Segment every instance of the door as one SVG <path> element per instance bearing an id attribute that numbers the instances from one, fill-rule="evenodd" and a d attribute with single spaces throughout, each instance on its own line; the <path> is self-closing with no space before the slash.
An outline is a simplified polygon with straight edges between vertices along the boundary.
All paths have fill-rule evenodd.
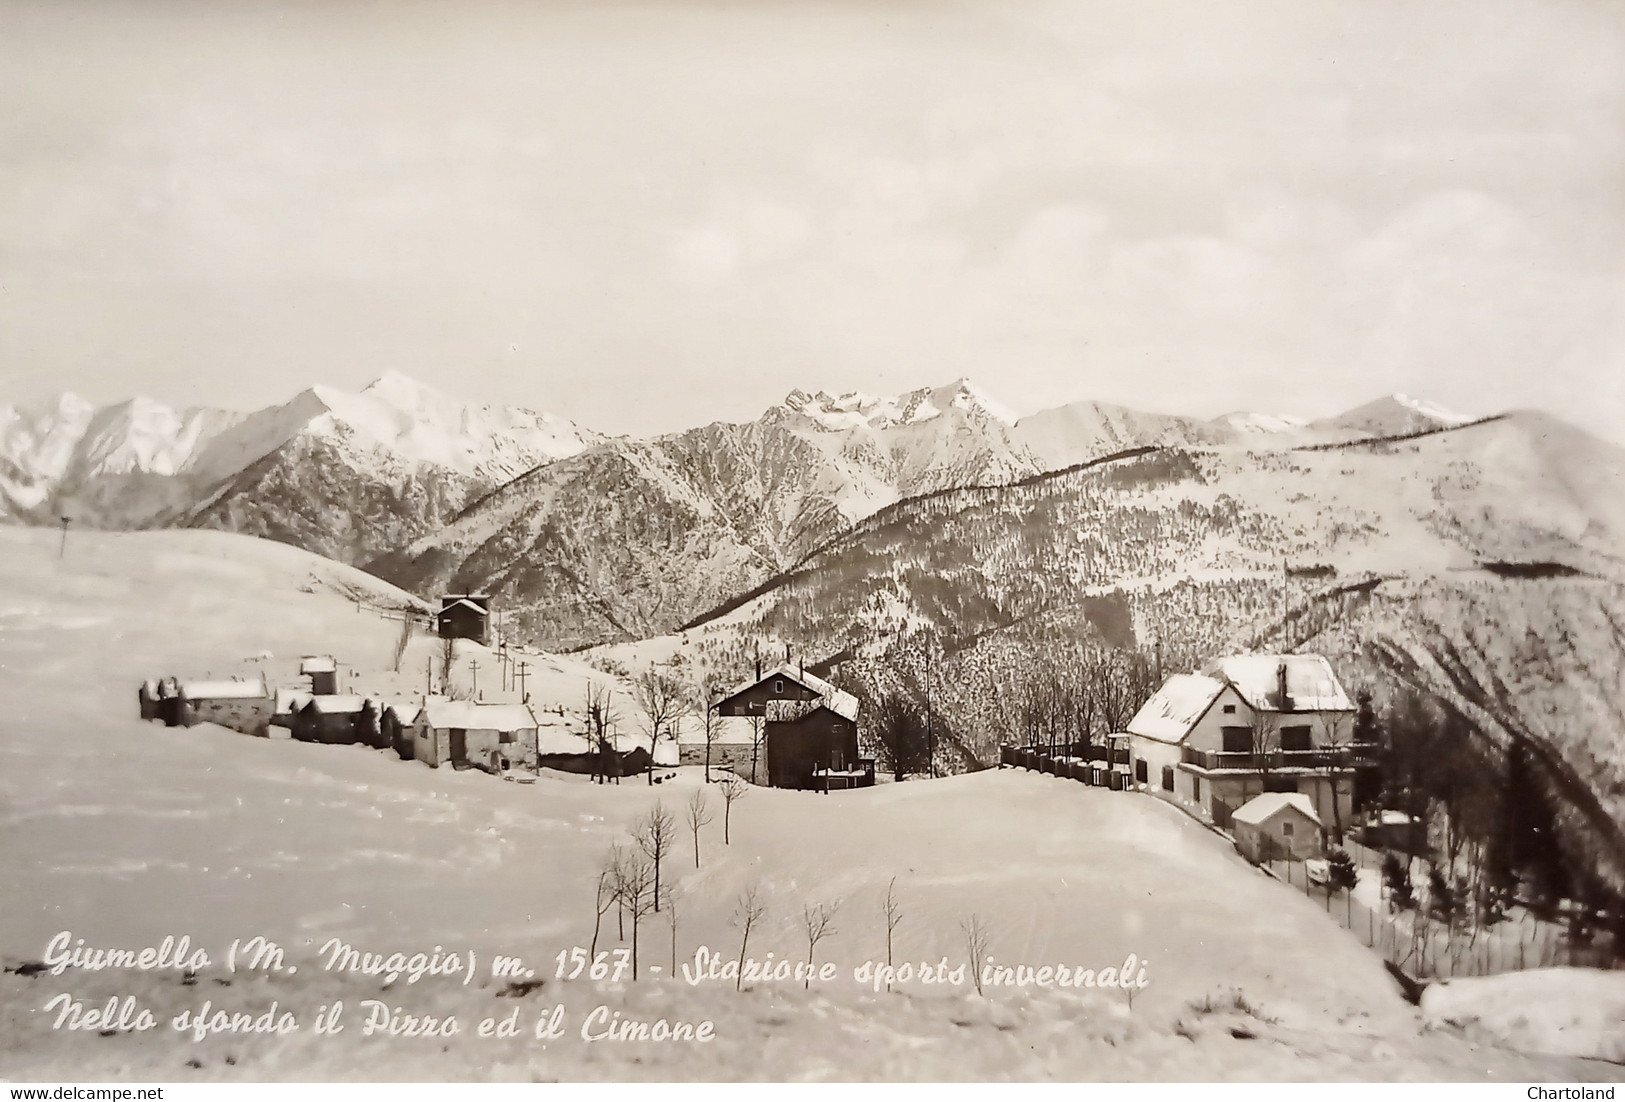
<path id="1" fill-rule="evenodd" d="M 449 731 L 449 759 L 453 765 L 466 764 L 466 729 L 454 728 Z"/>

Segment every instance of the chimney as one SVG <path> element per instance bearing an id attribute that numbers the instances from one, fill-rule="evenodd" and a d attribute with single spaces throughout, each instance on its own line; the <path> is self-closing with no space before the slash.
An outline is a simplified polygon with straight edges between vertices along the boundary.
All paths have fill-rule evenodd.
<path id="1" fill-rule="evenodd" d="M 1287 663 L 1283 657 L 1278 666 L 1278 689 L 1279 707 L 1282 712 L 1289 712 L 1293 710 L 1288 691 L 1288 672 Z"/>
<path id="2" fill-rule="evenodd" d="M 786 642 L 785 647 L 785 662 L 787 666 L 791 663 L 791 647 L 790 643 Z"/>

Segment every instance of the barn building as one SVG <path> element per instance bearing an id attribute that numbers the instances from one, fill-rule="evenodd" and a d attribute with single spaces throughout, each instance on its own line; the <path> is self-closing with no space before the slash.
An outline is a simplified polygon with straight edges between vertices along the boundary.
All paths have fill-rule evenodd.
<path id="1" fill-rule="evenodd" d="M 440 609 L 437 615 L 437 632 L 441 639 L 468 639 L 484 645 L 490 642 L 489 626 L 491 597 L 483 594 L 451 594 L 442 596 Z"/>
<path id="2" fill-rule="evenodd" d="M 537 721 L 527 705 L 486 703 L 432 697 L 420 707 L 411 727 L 415 758 L 433 767 L 448 764 L 455 768 L 479 768 L 492 773 L 501 773 L 510 769 L 536 770 L 538 766 Z"/>
<path id="3" fill-rule="evenodd" d="M 224 681 L 196 681 L 180 682 L 172 699 L 175 719 L 171 725 L 190 726 L 200 723 L 212 723 L 253 736 L 268 737 L 274 699 L 263 681 L 228 680 Z"/>
<path id="4" fill-rule="evenodd" d="M 301 741 L 334 744 L 352 744 L 360 741 L 369 722 L 370 706 L 367 700 L 359 696 L 341 695 L 314 695 L 294 714 L 293 737 Z"/>
<path id="5" fill-rule="evenodd" d="M 720 716 L 758 718 L 762 721 L 766 781 L 772 787 L 828 791 L 832 788 L 862 787 L 874 784 L 874 759 L 859 758 L 857 731 L 858 701 L 850 694 L 803 670 L 787 663 L 740 687 L 714 706 Z"/>

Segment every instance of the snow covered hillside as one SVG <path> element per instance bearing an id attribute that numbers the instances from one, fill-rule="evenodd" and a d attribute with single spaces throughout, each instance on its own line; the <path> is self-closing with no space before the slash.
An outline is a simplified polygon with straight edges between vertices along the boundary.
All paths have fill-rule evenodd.
<path id="1" fill-rule="evenodd" d="M 867 519 L 747 600 L 690 623 L 685 635 L 712 653 L 727 653 L 730 640 L 783 639 L 813 663 L 841 657 L 897 666 L 896 641 L 922 627 L 939 635 L 948 651 L 939 679 L 947 721 L 963 730 L 970 757 L 986 762 L 1019 722 L 1007 696 L 1015 672 L 1083 636 L 1188 663 L 1237 649 L 1297 647 L 1331 653 L 1356 685 L 1394 678 L 1473 708 L 1489 730 L 1545 745 L 1592 806 L 1587 815 L 1616 878 L 1625 873 L 1625 744 L 1618 702 L 1624 695 L 1625 523 L 1600 486 L 1625 484 L 1625 452 L 1574 433 L 1558 446 L 1548 418 L 1519 414 L 1403 441 L 1279 451 L 1174 447 L 1005 487 L 950 492 L 904 502 Z"/>
<path id="2" fill-rule="evenodd" d="M 381 576 L 422 594 L 446 587 L 491 590 L 519 611 L 516 622 L 546 646 L 568 647 L 641 638 L 663 632 L 782 571 L 849 527 L 908 497 L 965 487 L 1003 485 L 1131 448 L 1177 443 L 1273 450 L 1371 437 L 1366 429 L 1310 426 L 1298 419 L 1238 413 L 1207 422 L 1083 402 L 1017 419 L 965 379 L 892 397 L 795 391 L 753 423 L 710 425 L 649 440 L 612 440 L 566 461 L 532 471 L 471 506 L 450 525 L 368 565 Z M 1411 423 L 1395 421 L 1394 432 L 1412 432 Z M 1371 416 L 1363 421 L 1373 431 L 1384 426 Z"/>
<path id="3" fill-rule="evenodd" d="M 676 900 L 676 957 L 689 960 L 702 944 L 733 956 L 740 932 L 729 921 L 739 895 L 754 885 L 767 905 L 748 955 L 803 959 L 802 905 L 839 902 L 833 934 L 816 947 L 839 975 L 814 983 L 674 983 L 670 910 L 643 919 L 639 981 L 557 980 L 554 955 L 592 937 L 594 884 L 604 854 L 657 799 L 676 811 L 701 784 L 692 769 L 659 786 L 547 776 L 528 786 L 426 766 L 362 748 L 255 739 L 211 726 L 168 728 L 136 719 L 135 685 L 155 671 L 220 675 L 314 651 L 333 651 L 360 682 L 392 678 L 397 627 L 356 605 L 406 605 L 411 599 L 348 568 L 263 541 L 205 532 L 75 533 L 60 560 L 52 532 L 0 529 L 0 689 L 10 703 L 0 735 L 0 895 L 0 1076 L 15 1079 L 436 1079 L 1415 1078 L 1551 1081 L 1616 1077 L 1617 1066 L 1522 1055 L 1427 1024 L 1399 995 L 1375 958 L 1304 896 L 1253 871 L 1220 840 L 1160 802 L 1026 773 L 996 772 L 829 795 L 757 789 L 735 806 L 726 847 L 715 790 L 697 869 L 686 832 L 666 861 Z M 889 993 L 851 978 L 852 966 L 886 953 L 880 900 L 893 880 L 902 911 L 894 946 L 898 963 L 963 959 L 962 919 L 979 917 L 998 963 L 1117 969 L 1131 952 L 1147 967 L 1147 987 L 988 989 L 910 982 Z M 61 930 L 94 946 L 137 948 L 186 934 L 212 958 L 190 978 L 178 970 L 28 969 Z M 433 975 L 415 983 L 325 971 L 317 954 L 335 936 L 369 952 L 476 952 L 474 982 Z M 577 1031 L 598 1004 L 628 1016 L 714 1022 L 711 1044 L 586 1043 Z M 162 1021 L 152 1032 L 54 1030 L 47 1003 L 64 991 L 94 1006 L 129 995 Z M 174 1014 L 203 1007 L 260 1014 L 274 1001 L 303 1025 L 285 1036 L 223 1034 L 197 1040 L 168 1028 Z M 456 1038 L 363 1037 L 367 998 L 417 1014 L 458 1015 L 465 1032 Z M 272 937 L 297 968 L 262 977 L 228 972 L 222 963 L 232 939 Z M 542 706 L 572 703 L 588 674 L 562 660 L 540 690 Z M 492 953 L 520 954 L 545 982 L 533 989 L 488 975 Z M 318 1007 L 343 999 L 351 1028 L 321 1037 L 310 1027 Z M 477 1021 L 520 1012 L 525 1037 L 477 1038 Z M 564 1003 L 566 1036 L 536 1042 L 529 1025 Z M 601 947 L 623 947 L 612 911 L 601 927 Z"/>
<path id="4" fill-rule="evenodd" d="M 67 394 L 53 408 L 37 415 L 0 407 L 0 516 L 49 523 L 66 514 L 81 524 L 108 528 L 186 524 L 250 531 L 353 560 L 431 529 L 475 496 L 544 461 L 580 451 L 599 438 L 554 415 L 526 410 L 461 404 L 397 373 L 385 374 L 356 395 L 322 385 L 305 390 L 286 403 L 252 413 L 204 409 L 175 410 L 143 398 L 101 408 Z"/>

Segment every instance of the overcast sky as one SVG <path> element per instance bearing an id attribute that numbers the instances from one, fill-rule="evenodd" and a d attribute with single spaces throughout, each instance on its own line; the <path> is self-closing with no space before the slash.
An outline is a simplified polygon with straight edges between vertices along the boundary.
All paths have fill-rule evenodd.
<path id="1" fill-rule="evenodd" d="M 792 388 L 889 392 L 968 376 L 1021 413 L 1084 398 L 1207 416 L 1241 408 L 1323 415 L 1395 389 L 1475 413 L 1535 405 L 1625 441 L 1625 4 L 1545 0 L 1040 3 L 1000 0 L 470 2 L 0 0 L 0 402 L 32 402 L 66 388 L 105 402 L 139 393 L 176 404 L 263 406 L 316 381 L 352 388 L 394 368 L 460 397 L 553 410 L 601 431 L 640 433 L 752 416 Z"/>

